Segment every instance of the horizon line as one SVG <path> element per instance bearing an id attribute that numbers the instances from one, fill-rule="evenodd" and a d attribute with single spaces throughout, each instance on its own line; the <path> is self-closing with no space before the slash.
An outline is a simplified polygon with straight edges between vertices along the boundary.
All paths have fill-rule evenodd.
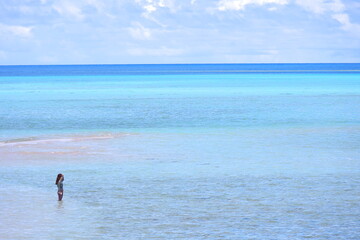
<path id="1" fill-rule="evenodd" d="M 360 64 L 360 62 L 328 62 L 330 63 L 322 62 L 295 62 L 287 63 L 283 62 L 273 63 L 265 63 L 259 62 L 257 63 L 87 63 L 65 64 L 0 64 L 0 67 L 22 66 L 99 66 L 120 65 L 272 65 L 276 64 L 283 65 L 291 65 L 300 64 L 304 65 L 311 64 Z"/>

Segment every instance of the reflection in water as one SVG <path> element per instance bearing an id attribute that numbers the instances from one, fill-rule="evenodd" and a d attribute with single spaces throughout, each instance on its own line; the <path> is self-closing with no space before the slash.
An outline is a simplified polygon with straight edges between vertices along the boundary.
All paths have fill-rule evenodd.
<path id="1" fill-rule="evenodd" d="M 58 212 L 63 212 L 64 210 L 64 208 L 63 201 L 58 201 L 57 208 Z"/>

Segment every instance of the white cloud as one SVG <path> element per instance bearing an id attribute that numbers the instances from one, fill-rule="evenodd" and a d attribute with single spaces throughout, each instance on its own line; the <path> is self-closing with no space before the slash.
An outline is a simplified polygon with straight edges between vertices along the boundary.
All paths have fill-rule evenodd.
<path id="1" fill-rule="evenodd" d="M 256 5 L 275 4 L 284 5 L 288 3 L 288 0 L 220 0 L 220 1 L 218 4 L 218 10 L 222 11 L 231 10 L 243 10 L 245 9 L 246 5 Z"/>
<path id="2" fill-rule="evenodd" d="M 330 14 L 332 18 L 341 24 L 341 29 L 357 34 L 355 35 L 360 35 L 360 25 L 352 23 L 349 16 L 346 12 L 346 8 L 342 0 L 295 0 L 295 4 L 301 7 L 310 12 L 317 14 Z M 234 10 L 239 11 L 244 10 L 247 5 L 258 5 L 260 6 L 268 4 L 277 5 L 284 5 L 288 4 L 288 0 L 220 0 L 218 3 L 217 9 L 221 11 Z M 278 10 L 276 6 L 271 6 L 267 10 L 272 11 Z"/>
<path id="3" fill-rule="evenodd" d="M 342 26 L 342 28 L 343 30 L 351 32 L 355 34 L 356 35 L 360 36 L 360 24 L 355 24 L 351 22 L 349 17 L 348 14 L 344 13 L 340 13 L 338 14 L 334 14 L 332 15 L 333 19 L 337 20 Z"/>
<path id="4" fill-rule="evenodd" d="M 162 7 L 159 5 L 159 1 L 151 0 L 135 0 L 136 3 L 142 7 L 145 11 L 145 12 L 150 13 L 154 12 L 156 11 L 158 7 Z"/>
<path id="5" fill-rule="evenodd" d="M 144 5 L 143 8 L 147 11 L 145 12 L 151 13 L 156 11 L 157 9 L 158 8 L 154 5 L 150 4 L 148 5 Z"/>
<path id="6" fill-rule="evenodd" d="M 142 13 L 142 17 L 146 18 L 146 19 L 151 21 L 157 24 L 162 27 L 163 27 L 167 26 L 164 24 L 156 18 L 153 14 L 153 13 L 157 11 L 161 8 L 167 8 L 171 10 L 169 11 L 174 11 L 173 4 L 172 0 L 135 0 L 135 1 L 138 5 L 144 9 L 144 12 Z"/>
<path id="7" fill-rule="evenodd" d="M 104 14 L 107 16 L 111 17 L 106 11 L 106 6 L 107 6 L 104 2 L 97 0 L 79 0 L 75 1 L 65 0 L 57 0 L 52 4 L 52 8 L 61 15 L 67 17 L 79 20 L 83 20 L 86 16 L 86 13 L 83 11 L 85 7 L 89 7 L 89 6 L 95 9 L 99 13 Z"/>
<path id="8" fill-rule="evenodd" d="M 300 6 L 307 10 L 316 14 L 321 14 L 330 13 L 332 18 L 334 19 L 341 24 L 341 28 L 346 31 L 350 32 L 358 36 L 360 36 L 360 24 L 356 24 L 351 22 L 349 16 L 345 11 L 345 6 L 341 0 L 296 0 L 296 3 Z"/>
<path id="9" fill-rule="evenodd" d="M 276 7 L 271 7 L 267 9 L 270 11 L 275 11 L 279 9 Z"/>
<path id="10" fill-rule="evenodd" d="M 359 61 L 359 34 L 351 35 L 360 31 L 359 20 L 356 15 L 359 11 L 347 0 L 213 0 L 209 1 L 189 0 L 61 0 L 27 0 L 25 1 L 4 1 L 2 12 L 3 21 L 0 25 L 0 49 L 6 52 L 0 54 L 1 63 L 91 63 L 105 63 L 117 62 L 121 63 L 190 62 L 216 62 L 301 61 L 340 61 Z M 330 59 L 332 49 L 336 49 L 339 54 Z M 255 53 L 247 53 L 249 49 L 264 49 Z M 64 48 L 63 41 L 70 42 Z M 64 50 L 70 54 L 64 55 Z M 208 9 L 214 12 L 209 14 Z M 73 52 L 78 51 L 77 55 Z"/>
<path id="11" fill-rule="evenodd" d="M 313 12 L 317 14 L 321 14 L 327 12 L 342 12 L 345 10 L 345 6 L 342 2 L 341 0 L 296 0 L 296 4 L 300 6 L 309 11 Z"/>
<path id="12" fill-rule="evenodd" d="M 350 20 L 348 15 L 346 14 L 340 13 L 342 14 L 334 14 L 332 17 L 339 22 L 345 26 L 349 26 L 351 25 Z"/>
<path id="13" fill-rule="evenodd" d="M 0 33 L 3 32 L 1 33 L 10 34 L 8 33 L 24 38 L 28 38 L 32 36 L 32 31 L 33 27 L 29 27 L 14 25 L 9 25 L 1 24 L 0 22 Z"/>
<path id="14" fill-rule="evenodd" d="M 155 12 L 161 8 L 166 8 L 170 10 L 172 12 L 176 12 L 178 8 L 178 4 L 177 4 L 172 0 L 136 0 L 134 1 L 144 9 L 146 14 L 150 14 L 154 12 Z"/>
<path id="15" fill-rule="evenodd" d="M 80 7 L 71 2 L 65 1 L 59 1 L 52 5 L 52 7 L 61 15 L 73 18 L 80 20 L 84 19 L 85 16 L 82 11 Z"/>
<path id="16" fill-rule="evenodd" d="M 146 40 L 151 38 L 151 33 L 150 29 L 146 28 L 138 22 L 137 22 L 133 24 L 135 26 L 128 29 L 131 35 L 134 39 L 142 40 Z"/>

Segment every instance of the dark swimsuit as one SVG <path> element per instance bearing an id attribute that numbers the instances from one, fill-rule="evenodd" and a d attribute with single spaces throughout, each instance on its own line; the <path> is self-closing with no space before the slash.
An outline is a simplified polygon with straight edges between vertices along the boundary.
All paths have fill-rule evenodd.
<path id="1" fill-rule="evenodd" d="M 58 188 L 58 192 L 63 192 L 63 178 L 62 180 L 58 182 L 57 186 Z"/>

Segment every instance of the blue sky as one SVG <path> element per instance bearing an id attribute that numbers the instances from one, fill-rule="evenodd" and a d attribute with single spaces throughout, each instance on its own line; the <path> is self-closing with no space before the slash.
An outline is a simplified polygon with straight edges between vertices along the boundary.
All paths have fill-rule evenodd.
<path id="1" fill-rule="evenodd" d="M 0 2 L 0 65 L 15 64 L 122 64 L 145 63 L 224 63 L 329 62 L 360 62 L 360 1 L 356 0 L 131 0 L 6 0 Z"/>

